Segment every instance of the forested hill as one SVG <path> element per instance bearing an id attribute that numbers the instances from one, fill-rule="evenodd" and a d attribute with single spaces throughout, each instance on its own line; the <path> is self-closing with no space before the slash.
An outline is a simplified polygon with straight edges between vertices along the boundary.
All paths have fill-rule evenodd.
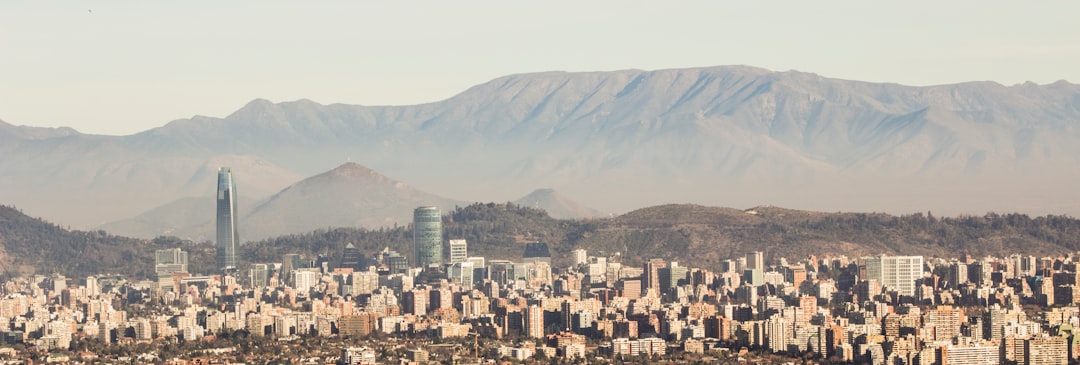
<path id="1" fill-rule="evenodd" d="M 33 218 L 12 207 L 0 205 L 0 272 L 10 275 L 35 273 L 44 274 L 58 273 L 77 278 L 96 273 L 117 273 L 145 275 L 153 271 L 152 252 L 143 249 L 146 245 L 135 239 L 113 236 L 101 231 L 86 232 L 69 230 L 37 218 Z"/>
<path id="2" fill-rule="evenodd" d="M 621 254 L 626 264 L 637 265 L 647 258 L 659 257 L 698 267 L 717 267 L 719 260 L 761 250 L 769 257 L 801 258 L 811 254 L 843 254 L 851 257 L 880 254 L 896 254 L 953 257 L 965 254 L 1002 256 L 1017 253 L 1036 255 L 1058 255 L 1080 250 L 1080 220 L 1063 216 L 1030 217 L 1022 214 L 989 214 L 981 216 L 936 217 L 929 213 L 898 216 L 876 213 L 827 213 L 791 210 L 773 207 L 759 207 L 746 210 L 688 205 L 665 205 L 641 209 L 610 219 L 582 220 L 558 220 L 537 209 L 507 204 L 487 203 L 459 207 L 444 217 L 445 239 L 468 239 L 470 254 L 491 259 L 521 259 L 525 242 L 540 241 L 548 243 L 557 266 L 566 264 L 573 249 L 583 248 L 592 253 Z M 152 272 L 153 250 L 181 246 L 190 252 L 191 268 L 196 273 L 210 273 L 214 246 L 164 238 L 141 240 L 113 236 L 101 231 L 87 232 L 68 230 L 0 205 L 0 270 L 9 275 L 32 272 L 59 273 L 76 278 L 95 273 L 115 272 L 142 278 Z M 346 243 L 354 243 L 369 257 L 387 247 L 407 256 L 412 256 L 411 226 L 400 226 L 376 230 L 330 228 L 305 234 L 283 236 L 243 245 L 243 262 L 279 262 L 284 253 L 299 253 L 309 257 L 324 253 L 336 264 Z"/>
<path id="3" fill-rule="evenodd" d="M 639 264 L 644 258 L 659 257 L 710 268 L 723 259 L 761 250 L 769 257 L 801 258 L 811 254 L 842 254 L 850 256 L 894 254 L 952 257 L 967 254 L 975 256 L 1012 254 L 1057 255 L 1080 249 L 1080 220 L 1062 216 L 1031 217 L 1021 214 L 971 216 L 938 218 L 929 213 L 898 216 L 876 213 L 824 213 L 764 207 L 743 210 L 692 205 L 664 205 L 637 210 L 615 218 L 575 221 L 553 219 L 540 210 L 508 204 L 487 203 L 458 208 L 443 219 L 446 239 L 468 239 L 470 255 L 481 255 L 491 259 L 520 259 L 526 242 L 541 241 L 548 243 L 557 264 L 566 264 L 571 250 L 583 248 L 591 252 L 620 253 L 628 264 Z M 250 260 L 280 260 L 280 254 L 298 250 L 338 257 L 346 242 L 354 242 L 369 255 L 387 247 L 411 257 L 411 227 L 396 227 L 383 230 L 333 229 L 266 240 L 247 247 Z"/>

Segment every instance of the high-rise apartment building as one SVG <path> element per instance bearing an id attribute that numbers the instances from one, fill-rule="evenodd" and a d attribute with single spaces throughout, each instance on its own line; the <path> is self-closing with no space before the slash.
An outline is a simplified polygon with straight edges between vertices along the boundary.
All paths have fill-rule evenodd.
<path id="1" fill-rule="evenodd" d="M 414 229 L 413 236 L 416 265 L 421 267 L 436 266 L 441 266 L 442 262 L 442 238 L 441 215 L 439 208 L 431 206 L 419 207 L 414 210 Z"/>
<path id="2" fill-rule="evenodd" d="M 536 338 L 544 338 L 545 333 L 544 330 L 544 310 L 541 306 L 534 305 L 523 308 L 523 328 L 525 337 Z"/>
<path id="3" fill-rule="evenodd" d="M 237 225 L 238 215 L 235 188 L 235 183 L 230 167 L 221 167 L 218 174 L 216 228 L 217 243 L 216 248 L 216 262 L 219 269 L 226 270 L 235 269 L 237 265 L 236 255 L 239 244 Z"/>
<path id="4" fill-rule="evenodd" d="M 1045 337 L 1040 337 L 1024 340 L 1025 347 L 1023 364 L 1036 365 L 1066 365 L 1069 361 L 1069 345 L 1065 337 L 1057 336 L 1049 336 Z"/>
<path id="5" fill-rule="evenodd" d="M 867 279 L 875 280 L 888 290 L 894 290 L 904 296 L 915 296 L 916 281 L 922 278 L 923 268 L 923 260 L 922 256 L 878 256 L 866 259 Z"/>

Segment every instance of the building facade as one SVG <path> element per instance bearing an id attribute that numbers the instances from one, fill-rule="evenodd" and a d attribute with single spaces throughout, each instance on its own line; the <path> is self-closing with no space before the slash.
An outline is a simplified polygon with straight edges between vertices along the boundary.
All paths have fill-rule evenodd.
<path id="1" fill-rule="evenodd" d="M 449 264 L 455 264 L 465 262 L 468 256 L 467 249 L 467 241 L 463 239 L 448 240 L 448 254 Z"/>
<path id="2" fill-rule="evenodd" d="M 916 281 L 922 277 L 923 267 L 923 258 L 920 256 L 878 256 L 869 258 L 866 261 L 867 279 L 874 280 L 889 290 L 894 290 L 904 296 L 915 296 Z"/>

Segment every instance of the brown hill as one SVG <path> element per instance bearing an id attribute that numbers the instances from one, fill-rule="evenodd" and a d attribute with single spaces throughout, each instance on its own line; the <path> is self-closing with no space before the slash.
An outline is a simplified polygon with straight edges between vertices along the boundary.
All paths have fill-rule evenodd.
<path id="1" fill-rule="evenodd" d="M 461 202 L 441 197 L 422 191 L 402 182 L 394 180 L 366 167 L 350 162 L 324 173 L 306 179 L 286 188 L 255 208 L 241 220 L 241 238 L 245 241 L 310 231 L 327 227 L 351 227 L 374 228 L 408 224 L 412 219 L 412 210 L 419 206 L 437 206 L 448 212 Z"/>

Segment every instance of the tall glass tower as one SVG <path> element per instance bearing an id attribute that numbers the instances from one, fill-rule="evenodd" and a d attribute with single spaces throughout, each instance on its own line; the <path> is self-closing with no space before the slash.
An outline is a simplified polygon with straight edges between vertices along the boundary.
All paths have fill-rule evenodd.
<path id="1" fill-rule="evenodd" d="M 218 269 L 227 270 L 236 269 L 237 265 L 236 255 L 239 244 L 237 228 L 237 209 L 235 189 L 235 182 L 229 167 L 221 167 L 218 174 L 217 205 L 216 219 L 217 223 L 217 232 L 216 261 Z"/>
<path id="2" fill-rule="evenodd" d="M 431 265 L 441 266 L 443 257 L 442 246 L 441 212 L 438 207 L 428 206 L 414 209 L 414 248 L 416 264 L 421 267 L 427 267 Z"/>

